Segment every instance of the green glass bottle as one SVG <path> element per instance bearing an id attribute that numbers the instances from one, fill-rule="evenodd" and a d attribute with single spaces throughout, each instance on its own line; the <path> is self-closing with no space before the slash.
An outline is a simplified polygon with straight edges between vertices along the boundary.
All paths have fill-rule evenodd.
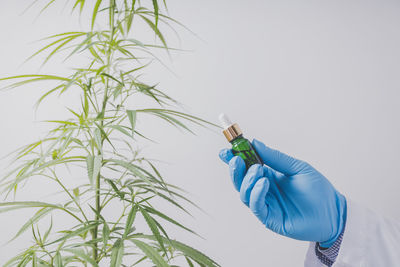
<path id="1" fill-rule="evenodd" d="M 223 132 L 226 138 L 232 145 L 232 151 L 235 156 L 239 156 L 243 159 L 245 163 L 247 168 L 254 164 L 263 164 L 262 161 L 252 146 L 250 141 L 243 137 L 242 132 L 239 127 L 237 123 L 232 123 L 229 119 L 225 114 L 220 114 L 219 118 L 224 129 Z"/>

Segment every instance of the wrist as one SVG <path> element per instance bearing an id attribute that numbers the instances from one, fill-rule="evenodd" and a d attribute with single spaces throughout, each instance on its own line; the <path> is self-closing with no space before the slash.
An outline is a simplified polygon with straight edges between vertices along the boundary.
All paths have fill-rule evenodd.
<path id="1" fill-rule="evenodd" d="M 337 230 L 335 234 L 328 240 L 323 242 L 318 242 L 318 245 L 321 249 L 322 250 L 330 248 L 338 239 L 343 233 L 344 231 L 346 221 L 347 213 L 347 206 L 345 197 L 339 193 L 337 193 L 336 202 L 338 213 Z"/>
<path id="2" fill-rule="evenodd" d="M 338 238 L 334 243 L 333 245 L 328 248 L 324 248 L 320 247 L 319 243 L 316 243 L 315 248 L 315 253 L 317 257 L 324 265 L 328 266 L 332 266 L 336 259 L 339 254 L 339 252 L 345 229 L 344 228 L 341 234 L 340 234 Z"/>

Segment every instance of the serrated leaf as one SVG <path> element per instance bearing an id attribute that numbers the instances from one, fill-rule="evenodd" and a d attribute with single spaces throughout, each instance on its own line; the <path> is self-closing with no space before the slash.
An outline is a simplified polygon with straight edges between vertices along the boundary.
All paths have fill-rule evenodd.
<path id="1" fill-rule="evenodd" d="M 130 129 L 129 128 L 125 126 L 115 125 L 110 125 L 106 127 L 114 129 L 129 137 L 132 137 L 132 134 L 128 132 L 125 128 L 126 128 Z"/>
<path id="2" fill-rule="evenodd" d="M 12 210 L 28 208 L 41 208 L 45 207 L 50 208 L 62 210 L 66 212 L 75 218 L 82 222 L 78 217 L 60 205 L 57 205 L 43 202 L 33 201 L 15 201 L 13 202 L 4 202 L 0 203 L 0 213 L 6 212 Z"/>
<path id="3" fill-rule="evenodd" d="M 127 27 L 126 25 L 127 29 L 127 32 L 128 34 L 131 28 L 132 23 L 134 14 L 135 12 L 135 8 L 136 0 L 132 0 L 131 8 L 127 17 L 127 22 L 126 20 Z"/>
<path id="4" fill-rule="evenodd" d="M 144 48 L 146 47 L 143 43 L 138 40 L 131 38 L 127 39 L 124 40 L 127 41 L 128 41 L 133 43 L 139 46 Z M 142 68 L 141 66 L 140 68 Z M 137 69 L 139 69 L 138 67 Z"/>
<path id="5" fill-rule="evenodd" d="M 100 145 L 101 143 L 101 136 L 103 136 L 113 148 L 115 150 L 116 150 L 114 146 L 106 133 L 103 128 L 103 126 L 102 128 L 99 124 L 95 123 L 95 124 L 98 128 L 95 129 L 97 130 L 101 133 L 99 134 L 100 136 Z M 101 153 L 102 155 L 102 150 Z M 96 138 L 98 138 L 97 136 Z"/>
<path id="6" fill-rule="evenodd" d="M 80 14 L 82 13 L 85 1 L 86 0 L 76 0 L 76 1 L 72 9 L 74 12 L 75 8 L 79 5 L 77 4 L 80 4 Z"/>
<path id="7" fill-rule="evenodd" d="M 95 260 L 91 259 L 93 258 L 87 254 L 86 253 L 84 250 L 78 249 L 62 249 L 65 251 L 69 252 L 82 259 L 86 261 L 87 262 L 91 263 L 94 267 L 98 267 L 98 265 Z"/>
<path id="8" fill-rule="evenodd" d="M 132 132 L 132 136 L 133 136 L 135 131 L 134 131 L 136 123 L 136 114 L 137 114 L 135 110 L 127 110 L 127 114 L 131 125 Z"/>
<path id="9" fill-rule="evenodd" d="M 63 36 L 63 38 L 57 39 L 58 40 L 52 42 L 39 50 L 32 55 L 28 58 L 25 60 L 27 61 L 31 59 L 37 55 L 48 49 L 53 46 L 65 40 L 69 40 L 71 41 L 80 36 L 84 35 L 86 33 L 80 32 L 66 32 L 68 33 L 58 34 L 60 35 L 51 36 L 45 39 L 48 39 L 56 37 Z"/>
<path id="10" fill-rule="evenodd" d="M 194 267 L 194 265 L 192 261 L 191 262 L 190 258 L 186 257 L 185 258 L 189 266 L 190 267 Z"/>
<path id="11" fill-rule="evenodd" d="M 53 225 L 53 220 L 51 216 L 51 218 L 50 225 L 46 232 L 45 233 L 43 237 L 43 242 L 46 243 L 48 237 L 52 229 Z"/>
<path id="12" fill-rule="evenodd" d="M 112 249 L 111 256 L 111 260 L 110 267 L 120 267 L 122 263 L 122 259 L 124 254 L 124 245 L 122 240 L 120 239 L 118 239 L 114 244 Z"/>
<path id="13" fill-rule="evenodd" d="M 153 22 L 144 16 L 141 16 L 144 21 L 150 26 L 157 36 L 161 41 L 165 48 L 166 49 L 168 49 L 168 47 L 164 37 L 162 34 Z"/>
<path id="14" fill-rule="evenodd" d="M 142 169 L 138 166 L 126 161 L 115 159 L 108 159 L 107 162 L 111 162 L 124 168 L 132 173 L 132 175 L 133 175 L 140 178 L 145 182 L 151 187 L 154 188 L 154 186 L 151 180 L 152 177 L 147 173 Z M 160 183 L 157 179 L 156 181 L 159 183 Z"/>
<path id="15" fill-rule="evenodd" d="M 111 75 L 106 73 L 101 73 L 102 76 L 105 76 L 115 81 L 121 85 L 124 85 L 124 83 L 120 81 Z"/>
<path id="16" fill-rule="evenodd" d="M 142 241 L 135 239 L 130 239 L 130 241 L 134 243 L 139 249 L 143 251 L 148 258 L 158 267 L 169 267 L 169 265 L 159 254 L 154 248 Z"/>
<path id="17" fill-rule="evenodd" d="M 133 203 L 130 211 L 126 222 L 124 235 L 125 237 L 129 234 L 131 229 L 136 216 L 136 214 L 138 210 L 138 205 L 134 204 Z"/>
<path id="18" fill-rule="evenodd" d="M 219 266 L 217 263 L 201 252 L 185 244 L 178 241 L 172 240 L 171 239 L 171 243 L 174 248 L 180 251 L 191 258 L 198 263 L 207 266 L 211 267 L 215 266 Z"/>
<path id="19" fill-rule="evenodd" d="M 84 100 L 83 109 L 85 116 L 85 118 L 87 118 L 89 114 L 89 107 L 88 94 L 86 90 L 85 89 L 84 96 Z"/>
<path id="20" fill-rule="evenodd" d="M 95 21 L 97 16 L 99 7 L 102 1 L 103 0 L 97 0 L 94 7 L 92 15 L 91 29 L 93 30 Z"/>
<path id="21" fill-rule="evenodd" d="M 42 208 L 34 214 L 19 230 L 15 236 L 10 240 L 12 240 L 16 239 L 18 237 L 33 225 L 45 216 L 55 208 Z"/>
<path id="22" fill-rule="evenodd" d="M 197 235 L 194 231 L 189 228 L 186 227 L 175 220 L 171 218 L 163 213 L 149 206 L 142 206 L 146 211 L 155 215 L 177 226 L 183 229 L 196 235 Z"/>
<path id="23" fill-rule="evenodd" d="M 94 157 L 93 175 L 93 181 L 96 181 L 97 178 L 100 173 L 101 168 L 102 164 L 102 156 L 100 155 L 97 155 L 95 156 Z"/>
<path id="24" fill-rule="evenodd" d="M 90 155 L 86 157 L 86 162 L 87 168 L 88 178 L 92 187 L 94 186 L 93 174 L 94 166 L 94 156 L 92 155 Z"/>
<path id="25" fill-rule="evenodd" d="M 164 245 L 163 238 L 160 233 L 157 225 L 155 222 L 154 218 L 149 215 L 146 211 L 139 206 L 140 211 L 142 214 L 145 220 L 151 231 L 155 237 L 161 248 L 164 252 L 165 254 L 166 252 L 166 250 Z"/>
<path id="26" fill-rule="evenodd" d="M 174 240 L 170 240 L 171 245 L 177 250 L 181 251 L 185 256 L 189 257 L 193 260 L 202 265 L 209 267 L 219 267 L 220 265 L 207 256 L 201 252 L 181 242 Z M 143 238 L 151 240 L 156 240 L 154 236 L 144 235 L 137 235 L 134 237 L 139 238 Z M 131 241 L 132 241 L 136 239 L 132 239 Z"/>
<path id="27" fill-rule="evenodd" d="M 112 188 L 117 194 L 121 199 L 124 199 L 125 192 L 120 191 L 113 181 L 109 179 L 107 179 L 105 180 L 109 183 Z"/>
<path id="28" fill-rule="evenodd" d="M 102 155 L 102 148 L 101 133 L 100 129 L 96 128 L 94 131 L 94 140 L 96 144 L 97 148 L 100 152 Z"/>
<path id="29" fill-rule="evenodd" d="M 33 253 L 32 258 L 32 267 L 37 267 L 38 265 L 36 253 Z"/>
<path id="30" fill-rule="evenodd" d="M 104 220 L 102 233 L 103 245 L 105 249 L 107 246 L 108 241 L 110 236 L 110 229 L 107 223 L 107 221 L 106 223 Z"/>
<path id="31" fill-rule="evenodd" d="M 159 13 L 159 9 L 157 0 L 152 0 L 153 4 L 155 19 L 155 26 L 158 27 Z"/>
<path id="32" fill-rule="evenodd" d="M 63 77 L 52 75 L 43 75 L 35 74 L 31 74 L 29 75 L 21 75 L 13 76 L 2 78 L 0 78 L 0 81 L 15 79 L 28 78 L 32 78 L 32 81 L 49 80 L 67 81 L 70 82 L 71 80 L 71 79 Z"/>
<path id="33" fill-rule="evenodd" d="M 109 12 L 109 24 L 112 28 L 113 31 L 114 29 L 114 17 L 116 12 L 115 1 L 116 0 L 110 0 L 109 3 L 110 1 Z"/>
<path id="34" fill-rule="evenodd" d="M 54 263 L 55 267 L 61 267 L 65 266 L 63 264 L 62 258 L 59 252 L 57 250 L 57 252 L 54 259 Z"/>
<path id="35" fill-rule="evenodd" d="M 82 227 L 78 229 L 73 231 L 69 231 L 62 237 L 58 239 L 47 244 L 45 245 L 49 245 L 57 243 L 62 241 L 67 240 L 71 238 L 82 234 L 94 228 L 100 224 L 102 222 L 93 222 L 91 223 Z"/>

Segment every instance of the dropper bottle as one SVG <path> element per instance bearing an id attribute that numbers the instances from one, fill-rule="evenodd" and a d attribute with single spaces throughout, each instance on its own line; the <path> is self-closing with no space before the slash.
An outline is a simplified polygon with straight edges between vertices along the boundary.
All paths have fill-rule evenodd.
<path id="1" fill-rule="evenodd" d="M 254 164 L 263 164 L 262 161 L 252 146 L 250 141 L 243 137 L 242 132 L 237 123 L 232 123 L 228 117 L 224 114 L 220 114 L 219 119 L 221 123 L 223 128 L 224 128 L 223 133 L 228 141 L 232 144 L 232 151 L 235 156 L 239 156 L 243 159 L 245 163 L 247 168 Z"/>

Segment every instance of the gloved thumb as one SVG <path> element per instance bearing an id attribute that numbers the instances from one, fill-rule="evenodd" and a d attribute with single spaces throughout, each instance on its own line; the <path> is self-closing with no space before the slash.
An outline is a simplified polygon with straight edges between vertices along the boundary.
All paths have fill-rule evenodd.
<path id="1" fill-rule="evenodd" d="M 231 149 L 230 149 L 225 148 L 220 151 L 219 156 L 222 161 L 226 163 L 230 163 L 228 162 L 234 157 L 233 153 Z"/>
<path id="2" fill-rule="evenodd" d="M 255 139 L 254 139 L 252 143 L 259 156 L 260 156 L 264 163 L 273 169 L 286 175 L 289 176 L 297 174 L 304 169 L 307 165 L 307 163 L 287 155 L 277 150 L 272 149 L 268 147 L 263 143 Z"/>

